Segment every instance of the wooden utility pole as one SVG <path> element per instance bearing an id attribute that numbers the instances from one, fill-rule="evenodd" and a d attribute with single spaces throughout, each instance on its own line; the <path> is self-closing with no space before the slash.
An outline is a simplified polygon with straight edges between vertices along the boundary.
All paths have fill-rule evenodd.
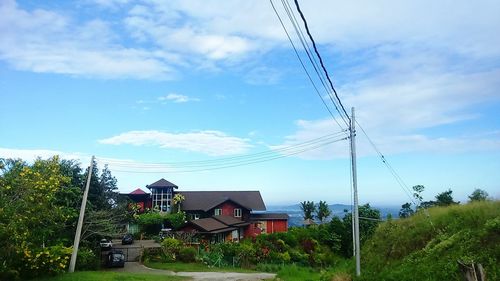
<path id="1" fill-rule="evenodd" d="M 88 194 L 93 167 L 94 160 L 95 156 L 92 156 L 89 167 L 87 181 L 82 200 L 80 211 L 79 218 L 76 231 L 74 240 L 72 256 L 71 256 L 69 268 L 68 272 L 72 273 L 74 271 L 76 263 L 77 255 L 80 239 L 83 222 L 86 206 Z"/>
<path id="2" fill-rule="evenodd" d="M 356 157 L 355 134 L 356 136 L 355 123 L 355 117 L 354 106 L 351 110 L 352 116 L 351 115 L 350 134 L 351 156 L 351 162 L 353 182 L 354 204 L 353 216 L 354 218 L 354 241 L 355 247 L 354 252 L 355 250 L 356 270 L 356 275 L 360 277 L 360 252 L 359 229 L 359 220 L 358 203 L 357 180 Z"/>

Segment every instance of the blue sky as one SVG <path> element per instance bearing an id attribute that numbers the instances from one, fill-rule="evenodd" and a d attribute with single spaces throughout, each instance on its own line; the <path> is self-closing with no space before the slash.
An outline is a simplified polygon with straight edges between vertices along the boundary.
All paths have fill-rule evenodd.
<path id="1" fill-rule="evenodd" d="M 348 144 L 345 140 L 272 161 L 224 169 L 207 170 L 235 160 L 227 158 L 288 147 L 340 131 L 311 85 L 268 1 L 129 1 L 125 0 L 37 1 L 3 1 L 0 6 L 0 157 L 20 157 L 27 160 L 58 154 L 65 158 L 78 159 L 86 166 L 92 154 L 98 157 L 100 165 L 108 163 L 123 193 L 165 177 L 185 190 L 260 190 L 267 204 L 289 204 L 307 200 L 350 203 Z M 438 193 L 451 188 L 456 200 L 465 201 L 474 188 L 482 188 L 498 200 L 500 193 L 500 36 L 499 4 L 494 1 L 377 1 L 303 1 L 302 7 L 342 102 L 349 109 L 355 106 L 357 119 L 408 186 L 426 185 L 425 200 L 430 200 Z M 358 134 L 358 157 L 359 195 L 361 203 L 400 205 L 409 200 L 362 134 Z M 289 21 L 284 21 L 295 43 L 300 44 Z M 186 161 L 207 161 L 187 169 Z M 280 16 L 285 17 L 283 5 L 275 1 Z M 279 151 L 270 155 L 283 156 Z"/>

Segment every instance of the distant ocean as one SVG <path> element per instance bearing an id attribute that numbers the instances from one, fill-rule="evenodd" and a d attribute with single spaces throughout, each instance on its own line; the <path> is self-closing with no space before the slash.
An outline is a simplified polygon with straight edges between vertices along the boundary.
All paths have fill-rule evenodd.
<path id="1" fill-rule="evenodd" d="M 286 213 L 289 215 L 289 226 L 301 226 L 303 222 L 303 214 L 299 204 L 282 206 L 275 205 L 271 205 L 267 206 L 267 212 L 271 212 Z M 389 214 L 394 218 L 398 218 L 400 207 L 396 206 L 371 206 L 371 207 L 380 211 L 382 219 L 386 219 Z M 351 205 L 337 204 L 333 204 L 328 206 L 332 212 L 331 218 L 330 216 L 329 220 L 334 216 L 342 218 L 346 215 L 345 209 L 347 212 L 351 212 Z"/>

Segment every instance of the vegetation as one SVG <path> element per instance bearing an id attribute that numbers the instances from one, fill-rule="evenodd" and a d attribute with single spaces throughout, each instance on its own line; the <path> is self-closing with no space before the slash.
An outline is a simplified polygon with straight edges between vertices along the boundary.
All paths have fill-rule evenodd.
<path id="1" fill-rule="evenodd" d="M 316 212 L 316 218 L 321 222 L 319 223 L 323 223 L 325 219 L 326 219 L 331 215 L 331 211 L 329 208 L 328 204 L 324 201 L 320 201 L 317 207 Z"/>
<path id="2" fill-rule="evenodd" d="M 176 272 L 230 272 L 251 273 L 256 272 L 255 270 L 247 269 L 239 267 L 228 266 L 214 267 L 209 267 L 202 263 L 195 263 L 173 262 L 168 263 L 160 262 L 156 262 L 148 261 L 144 263 L 147 267 L 157 269 L 161 269 L 168 270 Z"/>
<path id="3" fill-rule="evenodd" d="M 164 275 L 152 274 L 144 274 L 124 272 L 95 271 L 87 271 L 85 272 L 77 272 L 69 274 L 63 274 L 53 277 L 41 278 L 36 280 L 45 281 L 113 281 L 117 280 L 124 281 L 170 281 L 185 280 L 189 280 L 188 278 L 184 277 Z"/>
<path id="4" fill-rule="evenodd" d="M 489 194 L 485 191 L 481 189 L 475 189 L 469 197 L 468 197 L 471 203 L 472 202 L 479 201 L 483 201 L 488 200 L 489 196 Z"/>
<path id="5" fill-rule="evenodd" d="M 0 279 L 15 280 L 56 274 L 66 271 L 72 249 L 73 239 L 82 196 L 82 188 L 86 175 L 75 161 L 61 160 L 56 156 L 46 160 L 38 159 L 29 164 L 21 160 L 0 159 L 0 247 L 2 251 L 2 259 L 0 263 Z M 97 264 L 97 256 L 94 252 L 100 238 L 117 234 L 120 223 L 127 213 L 119 202 L 116 191 L 116 181 L 106 167 L 100 175 L 96 166 L 92 171 L 93 175 L 89 191 L 89 201 L 79 255 L 81 259 L 77 264 L 78 268 L 94 268 Z"/>
<path id="6" fill-rule="evenodd" d="M 300 203 L 300 207 L 304 215 L 303 216 L 304 220 L 308 220 L 308 219 L 312 220 L 313 218 L 313 216 L 316 211 L 316 206 L 313 201 L 304 201 Z"/>
<path id="7" fill-rule="evenodd" d="M 380 225 L 372 237 L 364 245 L 362 251 L 363 277 L 359 280 L 460 280 L 461 278 L 457 264 L 458 259 L 465 262 L 478 262 L 484 266 L 488 280 L 500 280 L 500 269 L 498 265 L 500 258 L 500 202 L 483 201 L 462 205 L 452 205 L 445 207 L 436 207 L 428 209 L 428 217 L 423 210 L 408 218 L 395 221 L 388 221 Z"/>

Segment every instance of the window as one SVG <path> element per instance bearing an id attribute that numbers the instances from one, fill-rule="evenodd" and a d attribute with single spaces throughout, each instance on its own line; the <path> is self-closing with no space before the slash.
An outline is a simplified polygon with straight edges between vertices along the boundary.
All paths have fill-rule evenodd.
<path id="1" fill-rule="evenodd" d="M 222 209 L 218 208 L 219 209 L 215 209 L 215 214 L 214 212 L 215 216 L 223 215 L 222 214 Z"/>
<path id="2" fill-rule="evenodd" d="M 242 216 L 242 212 L 241 208 L 235 208 L 234 211 L 234 217 L 240 217 Z"/>

